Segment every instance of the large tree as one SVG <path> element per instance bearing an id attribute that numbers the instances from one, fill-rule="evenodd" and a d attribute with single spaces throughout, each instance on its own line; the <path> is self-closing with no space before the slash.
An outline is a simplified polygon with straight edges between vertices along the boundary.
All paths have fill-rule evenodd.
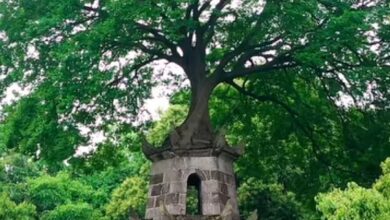
<path id="1" fill-rule="evenodd" d="M 148 97 L 153 84 L 152 75 L 156 61 L 173 63 L 184 72 L 190 82 L 191 98 L 189 112 L 185 121 L 175 130 L 173 144 L 179 147 L 188 147 L 192 145 L 192 140 L 213 141 L 215 135 L 210 122 L 208 103 L 210 96 L 218 84 L 227 83 L 245 95 L 280 106 L 296 118 L 296 112 L 288 106 L 293 100 L 282 101 L 279 94 L 273 95 L 267 94 L 267 85 L 259 84 L 265 75 L 277 75 L 281 78 L 298 73 L 302 78 L 320 85 L 327 93 L 321 93 L 334 103 L 344 97 L 351 97 L 355 105 L 362 107 L 387 108 L 388 88 L 390 22 L 389 3 L 385 0 L 269 0 L 265 1 L 245 0 L 106 0 L 12 1 L 0 1 L 0 51 L 1 90 L 16 82 L 30 89 L 40 101 L 37 105 L 50 104 L 52 113 L 56 115 L 55 121 L 68 128 L 80 123 L 89 124 L 101 116 L 102 126 L 113 121 L 128 122 L 123 118 L 129 118 L 137 112 L 144 99 Z M 6 144 L 16 144 L 15 140 Z M 254 84 L 258 89 L 252 90 Z"/>

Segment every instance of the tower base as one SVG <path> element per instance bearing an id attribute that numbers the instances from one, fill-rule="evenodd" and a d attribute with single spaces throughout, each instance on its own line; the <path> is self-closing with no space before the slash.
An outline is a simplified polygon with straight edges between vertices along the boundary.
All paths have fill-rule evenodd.
<path id="1" fill-rule="evenodd" d="M 227 152 L 221 151 L 218 155 L 204 156 L 194 156 L 190 155 L 186 156 L 174 156 L 170 158 L 163 157 L 158 160 L 153 160 L 149 189 L 149 195 L 145 218 L 153 220 L 178 219 L 211 219 L 222 215 L 226 219 L 239 220 L 239 212 L 237 202 L 236 189 L 236 185 L 233 168 L 233 163 L 237 155 Z M 198 208 L 199 216 L 193 216 L 187 215 L 186 209 L 187 197 L 187 189 L 190 184 L 196 186 L 199 191 L 199 204 Z"/>

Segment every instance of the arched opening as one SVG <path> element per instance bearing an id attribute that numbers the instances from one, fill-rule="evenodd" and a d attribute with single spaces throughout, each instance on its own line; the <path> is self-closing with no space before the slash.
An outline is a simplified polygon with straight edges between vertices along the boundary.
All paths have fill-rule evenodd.
<path id="1" fill-rule="evenodd" d="M 187 185 L 186 206 L 186 214 L 189 215 L 202 215 L 201 206 L 201 180 L 198 175 L 194 173 L 189 176 L 187 181 Z"/>

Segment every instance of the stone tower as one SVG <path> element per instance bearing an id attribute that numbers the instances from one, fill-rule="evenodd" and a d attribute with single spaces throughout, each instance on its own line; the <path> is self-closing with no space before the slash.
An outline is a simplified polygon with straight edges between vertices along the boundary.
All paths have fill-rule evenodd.
<path id="1" fill-rule="evenodd" d="M 236 194 L 236 185 L 233 168 L 233 162 L 241 154 L 241 150 L 229 147 L 226 143 L 219 147 L 212 143 L 202 143 L 186 149 L 173 147 L 157 148 L 152 148 L 148 144 L 144 144 L 143 150 L 148 159 L 152 161 L 152 165 L 147 207 L 146 212 L 145 219 L 159 220 L 172 219 L 211 219 L 223 214 L 228 216 L 223 219 L 239 220 L 239 213 Z M 190 186 L 196 188 L 198 208 L 196 215 L 189 215 L 187 211 L 187 193 Z"/>

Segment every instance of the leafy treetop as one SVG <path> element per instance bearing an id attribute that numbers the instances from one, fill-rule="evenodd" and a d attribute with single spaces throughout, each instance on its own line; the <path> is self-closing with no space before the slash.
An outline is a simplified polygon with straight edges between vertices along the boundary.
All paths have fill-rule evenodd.
<path id="1" fill-rule="evenodd" d="M 388 97 L 389 44 L 390 30 L 389 6 L 387 0 L 269 0 L 265 1 L 247 0 L 149 0 L 145 1 L 131 0 L 91 0 L 30 1 L 0 1 L 0 34 L 0 63 L 1 77 L 0 86 L 2 90 L 16 82 L 33 90 L 35 95 L 41 100 L 41 104 L 53 103 L 59 121 L 70 126 L 78 123 L 93 124 L 97 117 L 101 117 L 103 126 L 113 121 L 129 122 L 129 117 L 136 114 L 144 99 L 150 95 L 150 89 L 153 84 L 152 76 L 155 60 L 175 64 L 182 69 L 190 82 L 192 95 L 190 109 L 186 120 L 177 130 L 179 147 L 187 145 L 195 138 L 212 141 L 214 135 L 211 126 L 208 110 L 208 100 L 214 88 L 221 83 L 229 84 L 244 94 L 281 105 L 276 98 L 266 95 L 258 96 L 251 91 L 251 85 L 266 75 L 280 75 L 299 74 L 303 77 L 314 79 L 327 90 L 329 99 L 334 99 L 341 94 L 349 94 L 356 103 L 367 103 L 384 108 Z M 368 86 L 375 89 L 370 100 L 363 100 Z"/>

